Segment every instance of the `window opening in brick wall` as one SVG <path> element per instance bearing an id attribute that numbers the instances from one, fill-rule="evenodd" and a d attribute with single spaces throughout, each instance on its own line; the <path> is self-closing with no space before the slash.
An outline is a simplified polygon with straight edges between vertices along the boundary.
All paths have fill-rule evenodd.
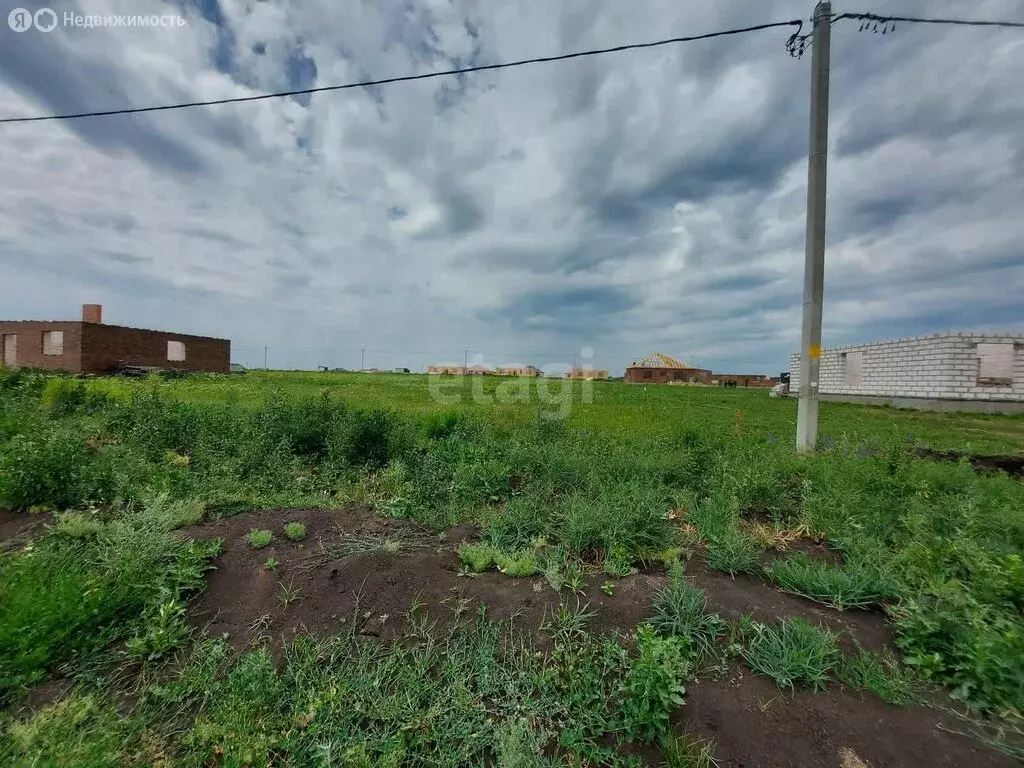
<path id="1" fill-rule="evenodd" d="M 1015 352 L 1015 343 L 981 343 L 976 345 L 978 357 L 978 368 L 977 385 L 982 386 L 1012 386 Z"/>
<path id="2" fill-rule="evenodd" d="M 167 358 L 169 361 L 182 362 L 186 360 L 186 352 L 185 343 L 178 341 L 167 341 Z"/>
<path id="3" fill-rule="evenodd" d="M 64 354 L 64 335 L 62 331 L 49 331 L 42 334 L 42 350 L 44 355 L 51 356 L 59 356 Z"/>
<path id="4" fill-rule="evenodd" d="M 648 370 L 644 370 L 643 372 L 642 370 L 642 378 L 647 379 L 653 378 L 652 377 L 652 371 Z"/>
<path id="5" fill-rule="evenodd" d="M 7 334 L 2 336 L 3 356 L 3 364 L 14 367 L 17 363 L 17 334 Z"/>
<path id="6" fill-rule="evenodd" d="M 840 360 L 842 380 L 845 387 L 857 388 L 861 386 L 863 377 L 863 351 L 852 351 L 854 352 L 841 353 Z"/>

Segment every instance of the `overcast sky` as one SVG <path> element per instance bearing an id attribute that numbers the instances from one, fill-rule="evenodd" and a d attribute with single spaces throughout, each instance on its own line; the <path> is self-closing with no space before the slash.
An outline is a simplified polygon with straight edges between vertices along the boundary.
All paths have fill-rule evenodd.
<path id="1" fill-rule="evenodd" d="M 782 30 L 454 78 L 182 111 L 0 127 L 0 318 L 75 319 L 83 302 L 104 303 L 106 322 L 232 338 L 235 361 L 277 367 L 358 366 L 364 346 L 367 366 L 420 368 L 430 362 L 461 361 L 466 347 L 481 362 L 572 363 L 572 355 L 590 347 L 593 364 L 620 372 L 632 359 L 657 350 L 721 371 L 778 373 L 798 346 L 801 317 L 810 57 L 791 59 L 783 48 L 789 32 Z M 951 330 L 1024 330 L 1024 31 L 899 25 L 892 36 L 861 33 L 848 21 L 834 27 L 824 342 L 830 345 Z M 423 72 L 810 16 L 812 2 L 727 0 L 372 0 L 184 0 L 84 0 L 50 4 L 62 14 L 181 14 L 183 27 L 0 31 L 0 116 L 22 116 L 209 99 Z M 1024 20 L 1024 5 L 1017 0 L 835 3 L 834 9 Z M 39 2 L 3 0 L 3 19 L 16 5 L 36 10 Z"/>

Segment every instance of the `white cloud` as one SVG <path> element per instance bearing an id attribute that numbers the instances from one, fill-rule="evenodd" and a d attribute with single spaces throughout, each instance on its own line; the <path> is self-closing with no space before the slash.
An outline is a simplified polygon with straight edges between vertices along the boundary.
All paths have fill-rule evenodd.
<path id="1" fill-rule="evenodd" d="M 537 352 L 539 366 L 555 351 L 595 347 L 595 363 L 616 368 L 655 348 L 721 367 L 774 371 L 784 368 L 799 331 L 803 254 L 809 61 L 790 60 L 782 31 L 468 76 L 184 111 L 0 127 L 0 205 L 1 315 L 71 317 L 82 300 L 100 299 L 112 321 L 232 337 L 244 362 L 261 362 L 265 344 L 278 365 L 352 364 L 357 348 L 389 350 L 367 364 L 422 366 L 436 357 L 461 360 L 460 350 Z M 1024 48 L 1015 32 L 903 28 L 892 38 L 857 34 L 855 25 L 835 26 L 825 342 L 957 328 L 1024 325 L 1022 231 L 1024 141 L 1018 130 L 1024 107 L 1013 91 L 1024 75 Z M 808 15 L 803 2 L 709 4 L 588 2 L 503 4 L 430 0 L 354 4 L 207 1 L 183 6 L 189 23 L 184 29 L 57 30 L 48 37 L 5 34 L 0 55 L 0 114 L 15 115 L 233 97 L 310 84 L 322 85 L 540 55 Z M 90 0 L 77 3 L 82 14 L 168 12 L 165 3 Z M 974 15 L 1021 18 L 1012 2 L 987 2 L 971 10 Z M 907 13 L 956 14 L 957 3 L 907 3 Z"/>

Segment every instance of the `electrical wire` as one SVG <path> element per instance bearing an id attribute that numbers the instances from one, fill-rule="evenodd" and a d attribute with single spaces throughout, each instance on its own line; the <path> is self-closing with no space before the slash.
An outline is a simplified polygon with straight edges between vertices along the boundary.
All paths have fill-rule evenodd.
<path id="1" fill-rule="evenodd" d="M 689 36 L 668 38 L 642 43 L 626 44 L 612 47 L 579 51 L 564 54 L 394 77 L 246 96 L 159 105 L 29 117 L 14 117 L 0 118 L 0 124 L 8 124 L 65 120 L 177 110 L 206 106 L 241 103 L 335 91 L 363 88 L 518 67 L 534 64 L 549 63 L 626 51 L 643 49 L 736 35 L 783 27 L 797 27 L 797 31 L 788 39 L 786 47 L 791 56 L 801 57 L 812 34 L 802 34 L 803 21 L 794 19 Z M 832 16 L 832 23 L 847 19 L 865 22 L 861 27 L 862 31 L 874 24 L 873 31 L 878 32 L 878 24 L 883 24 L 882 33 L 895 29 L 895 22 L 943 25 L 1008 28 L 1024 28 L 1024 22 L 999 21 L 889 16 L 866 12 L 848 12 Z"/>
<path id="2" fill-rule="evenodd" d="M 132 114 L 185 109 L 196 107 L 249 102 L 326 92 L 370 87 L 486 71 L 498 70 L 534 64 L 555 62 L 625 51 L 643 49 L 748 33 L 782 27 L 799 27 L 786 46 L 799 37 L 804 22 L 798 19 L 768 23 L 692 36 L 668 38 L 649 42 L 628 44 L 605 48 L 585 50 L 552 56 L 540 57 L 433 72 L 295 90 L 220 99 L 141 107 L 30 117 L 16 117 L 0 118 L 0 124 L 37 122 Z"/>
<path id="3" fill-rule="evenodd" d="M 849 12 L 833 16 L 833 23 L 841 20 L 848 19 L 880 23 L 892 23 L 896 22 L 944 25 L 1013 28 L 1024 28 L 1024 22 L 973 20 L 912 17 L 882 15 L 873 13 L 866 13 Z"/>

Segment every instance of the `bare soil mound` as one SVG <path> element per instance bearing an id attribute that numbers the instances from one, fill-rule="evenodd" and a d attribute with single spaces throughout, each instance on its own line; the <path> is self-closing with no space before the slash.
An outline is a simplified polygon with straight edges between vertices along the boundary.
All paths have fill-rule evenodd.
<path id="1" fill-rule="evenodd" d="M 881 650 L 894 647 L 894 637 L 883 616 L 879 612 L 859 610 L 839 611 L 796 596 L 781 592 L 761 579 L 742 574 L 733 576 L 709 568 L 696 557 L 687 562 L 686 573 L 698 587 L 704 590 L 712 609 L 731 621 L 747 614 L 764 623 L 802 616 L 808 622 L 842 635 L 855 637 L 866 649 Z"/>
<path id="2" fill-rule="evenodd" d="M 830 547 L 826 543 L 816 542 L 801 538 L 789 543 L 787 550 L 779 554 L 784 557 L 798 552 L 828 564 L 841 567 L 846 562 L 843 553 Z"/>
<path id="3" fill-rule="evenodd" d="M 223 538 L 224 551 L 208 574 L 208 588 L 192 602 L 192 620 L 212 633 L 227 633 L 237 648 L 264 637 L 279 651 L 282 639 L 302 630 L 324 637 L 355 621 L 362 635 L 389 639 L 406 627 L 412 601 L 420 600 L 428 617 L 444 625 L 456 620 L 458 610 L 471 617 L 484 606 L 490 619 L 512 622 L 542 647 L 548 646 L 548 636 L 540 629 L 546 615 L 563 599 L 541 578 L 515 579 L 496 573 L 460 577 L 456 545 L 477 535 L 472 526 L 460 526 L 438 536 L 406 521 L 380 517 L 367 508 L 355 507 L 342 510 L 260 510 L 196 526 L 182 532 L 194 538 Z M 700 680 L 691 685 L 676 725 L 715 742 L 720 766 L 862 766 L 1012 766 L 1018 763 L 970 738 L 940 730 L 939 726 L 964 730 L 956 720 L 929 709 L 892 707 L 870 694 L 850 690 L 834 682 L 827 692 L 782 691 L 770 680 L 735 664 L 723 678 Z M 764 622 L 799 616 L 834 631 L 856 636 L 866 648 L 881 649 L 892 646 L 892 635 L 882 616 L 874 612 L 839 612 L 778 591 L 762 580 L 713 572 L 695 557 L 687 564 L 687 574 L 707 595 L 711 609 L 730 619 L 749 614 Z M 616 581 L 614 595 L 606 596 L 599 590 L 606 577 L 598 573 L 588 579 L 582 600 L 595 612 L 592 629 L 627 633 L 650 614 L 654 593 L 667 581 L 663 574 L 640 574 Z M 254 550 L 247 538 L 253 529 L 270 529 L 275 535 L 270 546 Z M 294 521 L 306 525 L 306 540 L 296 543 L 284 537 L 283 524 Z M 278 562 L 273 570 L 265 567 L 269 558 Z"/>
<path id="4" fill-rule="evenodd" d="M 538 644 L 545 645 L 548 637 L 540 629 L 545 617 L 567 599 L 575 608 L 576 599 L 555 593 L 543 578 L 513 579 L 496 572 L 461 577 L 456 547 L 461 541 L 476 538 L 472 526 L 458 526 L 439 536 L 406 521 L 382 517 L 365 508 L 354 507 L 343 510 L 267 510 L 248 513 L 183 530 L 186 536 L 224 539 L 224 551 L 208 574 L 206 590 L 193 601 L 192 620 L 214 634 L 228 633 L 234 646 L 243 646 L 261 635 L 275 641 L 301 630 L 320 636 L 334 634 L 344 623 L 356 621 L 361 634 L 389 639 L 407 625 L 407 615 L 414 600 L 422 603 L 429 618 L 442 624 L 455 620 L 457 613 L 473 616 L 484 605 L 491 620 L 512 621 L 520 630 L 531 633 Z M 608 596 L 599 591 L 605 576 L 588 577 L 580 602 L 596 614 L 589 625 L 597 630 L 631 630 L 650 613 L 653 595 L 665 582 L 664 575 L 640 574 L 616 581 L 615 594 Z M 254 528 L 274 531 L 274 541 L 264 549 L 253 549 L 246 538 Z M 301 544 L 287 540 L 281 527 L 292 520 L 306 525 L 306 538 Z M 280 563 L 271 570 L 265 566 L 269 558 Z"/>
<path id="5" fill-rule="evenodd" d="M 34 514 L 15 512 L 0 508 L 0 544 L 24 538 L 42 532 L 42 528 L 52 520 L 52 513 L 46 513 Z"/>
<path id="6" fill-rule="evenodd" d="M 1014 759 L 983 746 L 979 741 L 940 729 L 965 730 L 964 725 L 952 717 L 929 709 L 891 707 L 876 697 L 833 685 L 828 691 L 815 693 L 800 688 L 794 692 L 780 690 L 772 681 L 736 665 L 723 679 L 700 681 L 689 687 L 681 718 L 681 726 L 716 742 L 716 757 L 722 768 L 765 766 L 776 768 L 805 768 L 815 766 L 890 768 L 1020 766 Z"/>
<path id="7" fill-rule="evenodd" d="M 939 461 L 957 462 L 966 459 L 973 468 L 985 472 L 1004 472 L 1013 477 L 1024 478 L 1024 456 L 991 456 L 964 454 L 953 451 L 943 451 L 926 448 L 918 448 L 917 455 L 923 458 Z"/>

